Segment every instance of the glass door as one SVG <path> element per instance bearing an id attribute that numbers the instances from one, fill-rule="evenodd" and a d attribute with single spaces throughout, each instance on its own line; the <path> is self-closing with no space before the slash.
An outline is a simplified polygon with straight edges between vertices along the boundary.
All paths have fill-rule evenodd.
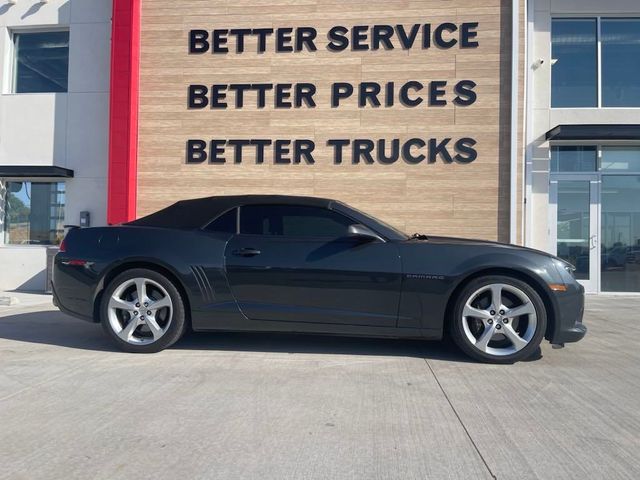
<path id="1" fill-rule="evenodd" d="M 601 253 L 601 292 L 640 292 L 640 175 L 602 175 L 601 198 L 602 232 Z"/>
<path id="2" fill-rule="evenodd" d="M 589 293 L 596 293 L 598 289 L 599 254 L 598 201 L 598 192 L 599 184 L 597 175 L 580 174 L 578 175 L 557 175 L 551 178 L 550 187 L 549 231 L 550 243 L 549 248 L 552 253 L 574 265 L 576 269 L 575 276 Z"/>

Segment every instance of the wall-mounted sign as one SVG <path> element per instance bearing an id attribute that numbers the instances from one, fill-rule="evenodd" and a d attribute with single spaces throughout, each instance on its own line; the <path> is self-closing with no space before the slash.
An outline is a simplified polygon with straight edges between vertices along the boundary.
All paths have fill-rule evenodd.
<path id="1" fill-rule="evenodd" d="M 417 78 L 401 82 L 379 81 L 345 82 L 338 78 L 322 92 L 314 82 L 280 83 L 192 83 L 187 86 L 187 108 L 194 111 L 206 109 L 217 110 L 265 109 L 269 106 L 275 110 L 314 110 L 324 98 L 330 108 L 388 109 L 399 106 L 409 110 L 446 107 L 450 102 L 459 107 L 468 107 L 477 101 L 476 82 L 471 79 L 450 80 Z M 322 49 L 337 55 L 350 51 L 373 52 L 400 49 L 405 50 L 452 49 L 478 49 L 478 22 L 444 23 L 438 24 L 332 26 L 322 39 L 315 27 L 191 29 L 188 36 L 188 51 L 190 55 L 210 55 L 219 56 L 242 55 L 248 52 L 248 44 L 253 45 L 252 54 L 312 54 Z M 320 148 L 330 149 L 333 164 L 391 164 L 400 161 L 410 164 L 444 162 L 471 163 L 477 158 L 476 140 L 469 136 L 437 138 L 330 138 L 320 146 L 312 139 L 252 138 L 237 138 L 189 139 L 186 143 L 186 164 L 265 163 L 265 158 L 272 159 L 273 163 L 309 165 L 317 162 L 314 153 Z"/>

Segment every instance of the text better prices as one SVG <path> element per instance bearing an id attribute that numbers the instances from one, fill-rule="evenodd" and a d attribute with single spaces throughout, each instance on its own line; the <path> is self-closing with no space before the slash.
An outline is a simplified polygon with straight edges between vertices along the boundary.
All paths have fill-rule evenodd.
<path id="1" fill-rule="evenodd" d="M 268 102 L 276 108 L 316 108 L 316 86 L 311 83 L 279 83 L 275 84 L 265 83 L 248 84 L 215 84 L 210 87 L 203 85 L 188 85 L 188 109 L 200 109 L 208 107 L 212 109 L 225 109 L 232 106 L 238 109 L 243 108 L 247 102 L 259 108 L 265 108 Z M 436 80 L 427 83 L 416 81 L 410 81 L 400 84 L 389 82 L 382 84 L 375 82 L 362 82 L 354 86 L 344 82 L 331 83 L 331 107 L 335 108 L 341 106 L 342 102 L 350 98 L 356 99 L 359 108 L 369 105 L 375 107 L 391 107 L 398 102 L 406 107 L 417 107 L 425 101 L 428 106 L 446 106 L 446 101 L 448 81 Z M 461 80 L 454 84 L 452 88 L 454 94 L 453 103 L 459 106 L 468 106 L 475 102 L 476 94 L 473 89 L 477 84 L 470 80 Z M 228 98 L 230 94 L 234 97 L 231 106 Z M 267 97 L 271 97 L 267 102 Z"/>

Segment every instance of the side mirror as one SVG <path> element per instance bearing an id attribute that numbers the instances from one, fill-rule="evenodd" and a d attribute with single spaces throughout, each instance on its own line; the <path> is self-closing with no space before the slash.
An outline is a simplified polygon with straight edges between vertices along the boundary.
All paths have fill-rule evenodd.
<path id="1" fill-rule="evenodd" d="M 348 227 L 348 233 L 349 237 L 357 237 L 363 240 L 368 241 L 383 241 L 385 240 L 365 225 L 359 224 L 353 224 Z"/>

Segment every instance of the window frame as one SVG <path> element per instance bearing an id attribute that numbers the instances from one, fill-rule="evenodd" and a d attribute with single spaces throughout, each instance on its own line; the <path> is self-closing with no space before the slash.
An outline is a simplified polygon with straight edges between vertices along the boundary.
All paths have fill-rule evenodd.
<path id="1" fill-rule="evenodd" d="M 71 46 L 71 30 L 69 26 L 65 25 L 54 25 L 50 26 L 41 26 L 11 27 L 7 29 L 8 37 L 8 51 L 5 50 L 6 54 L 6 66 L 5 70 L 3 94 L 12 95 L 40 95 L 63 94 L 69 93 L 69 77 L 70 65 L 67 71 L 67 90 L 64 92 L 16 92 L 16 80 L 17 53 L 15 45 L 15 38 L 16 34 L 46 33 L 65 32 L 69 32 L 69 51 L 68 60 L 70 63 L 71 54 L 70 50 Z"/>
<path id="2" fill-rule="evenodd" d="M 7 194 L 7 188 L 9 183 L 52 183 L 64 185 L 64 198 L 62 222 L 63 226 L 63 239 L 66 232 L 65 223 L 67 212 L 67 202 L 68 184 L 66 180 L 62 178 L 40 177 L 5 177 L 0 180 L 0 248 L 23 248 L 38 249 L 53 247 L 58 247 L 59 243 L 46 244 L 18 243 L 6 243 L 6 237 L 8 233 L 7 213 L 8 215 L 6 202 Z"/>
<path id="3" fill-rule="evenodd" d="M 332 240 L 338 240 L 346 237 L 338 237 L 331 235 L 317 235 L 313 236 L 299 235 L 270 235 L 260 234 L 242 233 L 241 228 L 241 223 L 242 209 L 245 207 L 267 207 L 271 206 L 278 207 L 295 207 L 312 208 L 326 211 L 342 217 L 348 220 L 354 224 L 359 224 L 360 222 L 350 216 L 327 207 L 323 207 L 315 205 L 290 204 L 274 203 L 261 203 L 259 204 L 246 204 L 238 206 L 237 231 L 236 235 L 239 235 L 247 237 L 254 237 L 280 239 L 286 239 L 295 241 Z"/>
<path id="4" fill-rule="evenodd" d="M 635 19 L 640 20 L 640 13 L 629 16 L 628 14 L 608 14 L 604 13 L 596 14 L 592 13 L 576 14 L 575 13 L 569 14 L 556 13 L 551 15 L 550 19 L 549 42 L 550 70 L 549 84 L 552 89 L 553 63 L 552 51 L 553 31 L 553 20 L 589 19 L 596 19 L 596 61 L 597 69 L 596 73 L 597 97 L 597 106 L 563 107 L 556 107 L 551 104 L 551 89 L 549 92 L 549 108 L 554 110 L 581 109 L 640 109 L 640 106 L 602 106 L 602 32 L 601 27 L 603 19 Z"/>
<path id="5" fill-rule="evenodd" d="M 603 147 L 635 147 L 640 148 L 640 141 L 636 140 L 614 141 L 606 142 L 569 140 L 563 141 L 554 141 L 550 143 L 548 156 L 549 162 L 549 174 L 552 176 L 561 176 L 574 175 L 574 176 L 599 174 L 604 175 L 640 175 L 640 170 L 631 170 L 627 171 L 615 170 L 604 170 L 601 168 Z M 592 171 L 577 171 L 573 172 L 567 171 L 557 171 L 551 170 L 551 164 L 552 148 L 561 146 L 571 146 L 596 147 L 596 169 Z"/>

